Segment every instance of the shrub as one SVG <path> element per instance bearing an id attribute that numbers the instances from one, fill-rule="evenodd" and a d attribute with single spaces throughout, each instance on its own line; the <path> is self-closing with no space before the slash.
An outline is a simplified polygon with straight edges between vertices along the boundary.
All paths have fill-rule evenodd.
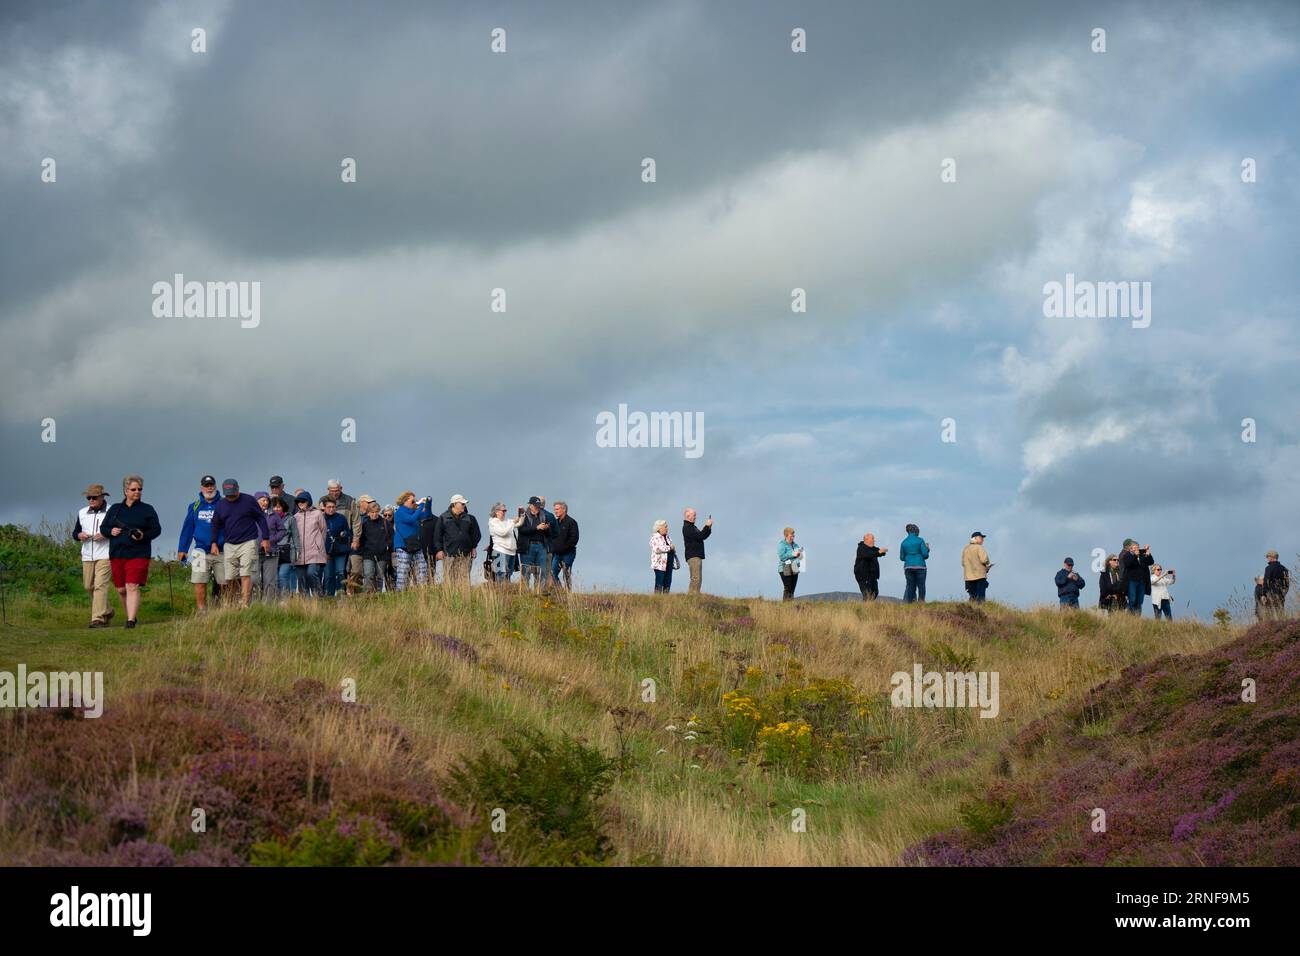
<path id="1" fill-rule="evenodd" d="M 546 865 L 587 865 L 603 863 L 614 855 L 613 845 L 604 831 L 605 814 L 600 801 L 612 785 L 615 762 L 598 751 L 566 736 L 553 740 L 540 731 L 520 728 L 501 739 L 500 750 L 486 749 L 473 757 L 463 758 L 449 771 L 445 787 L 452 798 L 475 805 L 482 813 L 504 810 L 506 827 L 500 843 L 513 862 Z"/>

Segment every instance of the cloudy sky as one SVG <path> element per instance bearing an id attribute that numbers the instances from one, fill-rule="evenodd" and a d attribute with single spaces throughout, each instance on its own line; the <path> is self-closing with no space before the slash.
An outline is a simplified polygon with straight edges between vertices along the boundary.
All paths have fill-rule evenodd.
<path id="1" fill-rule="evenodd" d="M 871 530 L 893 549 L 913 521 L 932 545 L 930 596 L 961 595 L 960 550 L 972 530 L 988 531 L 992 597 L 1022 604 L 1054 600 L 1052 577 L 1066 553 L 1081 562 L 1133 535 L 1179 573 L 1175 608 L 1205 614 L 1262 569 L 1265 549 L 1297 554 L 1298 322 L 1300 7 L 1287 3 L 1093 5 L 1085 12 L 1057 4 L 700 2 L 672 3 L 306 3 L 5 3 L 0 17 L 0 522 L 66 518 L 86 483 L 142 472 L 171 549 L 200 475 L 235 476 L 252 492 L 274 471 L 317 494 L 336 476 L 350 493 L 466 495 L 482 520 L 492 500 L 567 499 L 583 530 L 577 568 L 585 586 L 647 591 L 650 525 L 691 505 L 715 518 L 705 589 L 729 595 L 779 595 L 775 551 L 783 525 L 794 525 L 810 559 L 799 591 L 851 590 L 854 542 Z M 261 323 L 244 329 L 237 318 L 155 317 L 152 287 L 179 272 L 189 280 L 261 283 Z M 704 455 L 691 460 L 678 448 L 599 448 L 595 417 L 618 408 L 704 414 Z M 1069 274 L 1093 282 L 1150 282 L 1152 319 L 1045 317 L 1043 286 Z M 901 565 L 890 550 L 881 591 L 902 593 Z M 806 289 L 807 312 L 791 311 L 792 289 Z M 342 159 L 356 159 L 357 182 L 342 182 Z M 506 53 L 489 49 L 494 28 L 506 30 Z M 807 52 L 791 51 L 793 29 L 806 30 Z M 342 441 L 342 420 L 356 420 L 356 442 Z M 192 51 L 193 29 L 206 30 L 206 52 Z M 656 182 L 642 182 L 644 158 L 655 159 Z M 506 312 L 490 309 L 496 288 L 506 290 Z"/>

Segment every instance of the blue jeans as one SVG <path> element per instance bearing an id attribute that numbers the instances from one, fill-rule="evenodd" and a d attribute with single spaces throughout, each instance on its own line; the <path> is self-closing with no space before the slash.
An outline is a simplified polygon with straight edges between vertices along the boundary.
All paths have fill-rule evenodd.
<path id="1" fill-rule="evenodd" d="M 513 573 L 519 569 L 519 559 L 517 555 L 494 551 L 494 576 L 497 583 L 509 583 Z"/>
<path id="2" fill-rule="evenodd" d="M 969 581 L 967 581 L 965 585 L 969 595 L 969 600 L 973 602 L 980 603 L 984 603 L 988 584 L 987 578 Z"/>
<path id="3" fill-rule="evenodd" d="M 321 593 L 323 573 L 325 564 L 317 564 L 295 565 L 298 586 L 297 591 L 301 594 L 313 595 Z"/>
<path id="4" fill-rule="evenodd" d="M 277 571 L 277 583 L 278 591 L 282 596 L 293 592 L 296 588 L 296 578 L 294 566 L 286 559 L 280 562 Z"/>
<path id="5" fill-rule="evenodd" d="M 1145 595 L 1145 585 L 1139 580 L 1130 580 L 1127 585 L 1127 591 L 1128 609 L 1130 613 L 1140 615 Z"/>
<path id="6" fill-rule="evenodd" d="M 325 566 L 325 577 L 324 588 L 327 596 L 335 596 L 346 579 L 348 564 L 348 554 L 332 554 L 327 557 L 327 562 Z"/>
<path id="7" fill-rule="evenodd" d="M 925 602 L 925 584 L 927 568 L 905 568 L 905 586 L 904 603 Z"/>
<path id="8" fill-rule="evenodd" d="M 543 586 L 547 583 L 545 579 L 550 566 L 550 559 L 544 544 L 534 541 L 529 546 L 527 550 L 520 558 L 524 580 L 534 586 Z"/>
<path id="9" fill-rule="evenodd" d="M 1172 620 L 1172 604 L 1170 599 L 1164 599 L 1157 603 L 1153 601 L 1153 609 L 1155 618 L 1159 619 L 1163 614 L 1166 619 Z"/>
<path id="10" fill-rule="evenodd" d="M 1077 592 L 1076 594 L 1068 596 L 1059 596 L 1059 602 L 1062 607 L 1079 607 L 1079 600 Z"/>
<path id="11" fill-rule="evenodd" d="M 565 554 L 557 554 L 552 556 L 551 573 L 553 581 L 558 585 L 561 581 L 561 576 L 563 573 L 563 583 L 566 589 L 571 589 L 572 573 L 572 567 L 576 557 L 576 550 Z"/>
<path id="12" fill-rule="evenodd" d="M 654 589 L 656 593 L 669 593 L 671 586 L 673 570 L 672 566 L 671 559 L 664 570 L 654 570 L 655 584 Z"/>

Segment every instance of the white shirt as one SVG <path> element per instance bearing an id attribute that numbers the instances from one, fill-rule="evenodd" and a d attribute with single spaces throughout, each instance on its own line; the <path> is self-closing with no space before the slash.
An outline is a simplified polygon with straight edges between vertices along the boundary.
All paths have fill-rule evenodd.
<path id="1" fill-rule="evenodd" d="M 92 537 L 80 542 L 82 561 L 109 560 L 109 543 L 107 539 L 100 541 L 94 541 L 94 535 L 98 533 L 101 525 L 107 513 L 107 504 L 102 510 L 92 511 L 89 506 L 81 508 L 78 512 L 78 519 L 80 530 Z"/>
<path id="2" fill-rule="evenodd" d="M 1154 605 L 1158 605 L 1163 600 L 1172 600 L 1169 590 L 1169 586 L 1176 582 L 1174 575 L 1169 572 L 1164 572 L 1157 578 L 1152 578 L 1152 584 L 1151 599 Z"/>
<path id="3" fill-rule="evenodd" d="M 506 518 L 499 518 L 492 516 L 488 523 L 493 550 L 508 555 L 517 555 L 517 540 L 515 532 L 516 526 L 515 520 Z"/>

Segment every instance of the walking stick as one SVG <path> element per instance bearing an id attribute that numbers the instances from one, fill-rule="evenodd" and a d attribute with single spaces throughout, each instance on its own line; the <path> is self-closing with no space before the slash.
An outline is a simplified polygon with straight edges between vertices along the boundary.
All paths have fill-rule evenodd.
<path id="1" fill-rule="evenodd" d="M 0 564 L 0 621 L 3 621 L 4 626 L 8 626 L 7 617 L 7 609 L 4 597 L 4 589 L 3 574 L 6 569 L 3 564 Z"/>
<path id="2" fill-rule="evenodd" d="M 169 586 L 169 606 L 173 614 L 174 612 L 174 597 L 172 581 L 172 565 L 170 559 L 165 562 L 167 571 Z"/>

